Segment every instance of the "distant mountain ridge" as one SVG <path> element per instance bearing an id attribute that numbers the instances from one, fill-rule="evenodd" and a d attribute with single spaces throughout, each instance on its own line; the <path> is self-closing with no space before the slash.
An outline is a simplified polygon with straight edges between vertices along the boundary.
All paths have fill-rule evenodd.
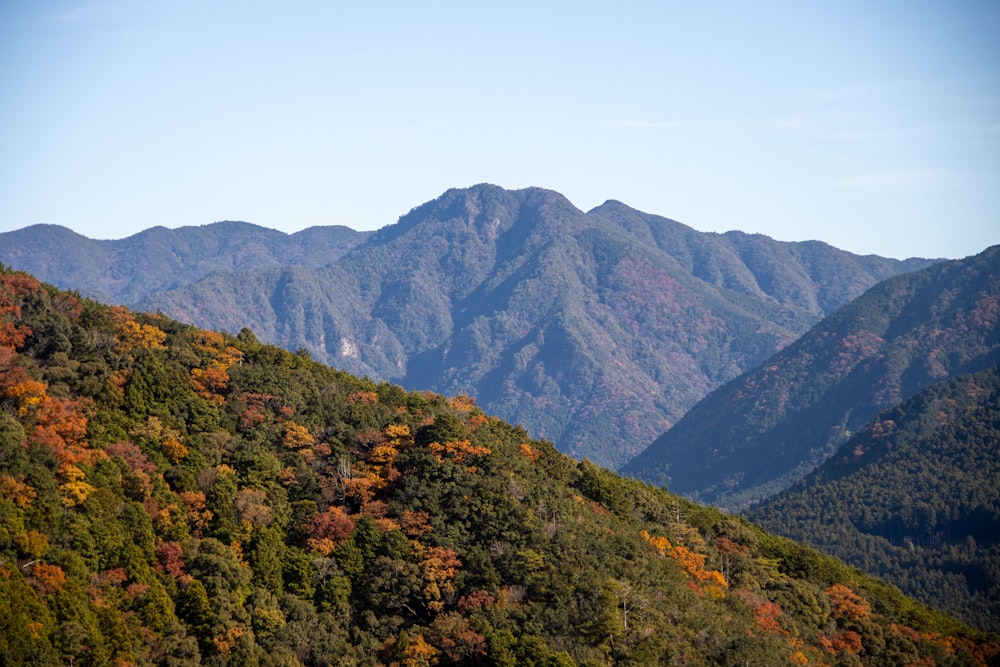
<path id="1" fill-rule="evenodd" d="M 46 281 L 137 308 L 155 310 L 201 326 L 236 332 L 248 326 L 261 338 L 357 374 L 448 394 L 469 393 L 488 411 L 555 442 L 562 451 L 614 468 L 624 463 L 675 422 L 707 392 L 767 359 L 823 317 L 885 278 L 931 265 L 935 260 L 900 260 L 853 255 L 819 242 L 783 243 L 758 235 L 701 233 L 677 222 L 609 201 L 585 214 L 556 192 L 535 188 L 513 191 L 481 185 L 451 190 L 405 214 L 398 222 L 366 236 L 342 229 L 337 241 L 324 240 L 325 228 L 315 228 L 312 242 L 239 223 L 177 230 L 150 230 L 118 242 L 54 243 L 36 228 L 0 235 L 0 262 L 35 274 Z M 109 243 L 121 244 L 113 270 L 100 270 L 99 251 Z M 56 247 L 67 259 L 52 261 Z"/>
<path id="2" fill-rule="evenodd" d="M 973 257 L 943 263 L 884 281 L 831 316 L 757 368 L 723 385 L 691 409 L 683 419 L 622 470 L 691 498 L 735 510 L 784 489 L 828 458 L 850 435 L 864 427 L 878 412 L 896 405 L 930 385 L 957 375 L 982 371 L 1000 362 L 1000 246 L 995 246 Z"/>
<path id="3" fill-rule="evenodd" d="M 343 226 L 312 227 L 291 235 L 243 222 L 224 221 L 204 226 L 172 229 L 154 227 L 120 240 L 93 240 L 58 225 L 35 225 L 0 235 L 2 262 L 9 266 L 31 267 L 41 275 L 51 275 L 56 283 L 86 295 L 114 303 L 135 304 L 152 294 L 189 284 L 218 271 L 254 271 L 289 265 L 317 268 L 333 262 L 346 251 L 368 238 L 372 232 L 359 232 Z"/>

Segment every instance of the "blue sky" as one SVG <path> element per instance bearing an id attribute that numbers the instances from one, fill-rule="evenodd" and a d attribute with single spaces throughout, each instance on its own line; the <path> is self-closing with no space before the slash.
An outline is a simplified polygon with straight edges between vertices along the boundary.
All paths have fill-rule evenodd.
<path id="1" fill-rule="evenodd" d="M 378 229 L 449 188 L 488 182 L 511 188 L 539 186 L 559 191 L 584 211 L 610 198 L 709 232 L 738 229 L 784 240 L 820 239 L 850 251 L 895 256 L 965 257 L 1000 241 L 1000 3 L 990 1 L 680 2 L 272 2 L 96 0 L 3 2 L 0 21 L 0 231 L 53 222 L 95 238 L 120 238 L 155 225 L 178 227 L 234 218 L 289 232 L 315 225 L 343 224 L 358 229 Z"/>

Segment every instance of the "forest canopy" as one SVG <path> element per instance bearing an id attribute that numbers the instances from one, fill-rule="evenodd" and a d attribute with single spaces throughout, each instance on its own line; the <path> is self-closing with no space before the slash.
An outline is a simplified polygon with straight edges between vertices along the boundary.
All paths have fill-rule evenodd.
<path id="1" fill-rule="evenodd" d="M 1000 652 L 999 640 L 906 598 L 898 590 L 818 552 L 721 513 L 557 452 L 551 444 L 484 413 L 469 396 L 449 397 L 362 379 L 257 341 L 249 329 L 233 336 L 198 329 L 158 316 L 107 306 L 52 288 L 23 273 L 0 271 L 0 662 L 11 664 L 146 665 L 491 665 L 994 664 Z"/>

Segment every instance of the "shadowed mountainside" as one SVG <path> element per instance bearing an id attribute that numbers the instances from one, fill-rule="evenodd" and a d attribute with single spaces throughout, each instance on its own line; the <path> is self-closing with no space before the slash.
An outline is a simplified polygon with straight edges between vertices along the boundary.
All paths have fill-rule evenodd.
<path id="1" fill-rule="evenodd" d="M 1000 362 L 1000 245 L 973 257 L 939 264 L 885 281 L 829 317 L 759 367 L 725 384 L 696 405 L 684 418 L 626 466 L 622 472 L 668 487 L 684 496 L 735 510 L 786 488 L 831 456 L 850 435 L 862 428 L 880 412 L 918 393 L 921 389 L 954 376 L 981 371 Z"/>
<path id="2" fill-rule="evenodd" d="M 883 413 L 841 447 L 838 453 L 790 489 L 750 509 L 747 516 L 771 530 L 806 543 L 887 580 L 914 597 L 956 615 L 981 628 L 1000 632 L 1000 463 L 1000 370 L 995 368 L 932 385 L 904 403 Z"/>

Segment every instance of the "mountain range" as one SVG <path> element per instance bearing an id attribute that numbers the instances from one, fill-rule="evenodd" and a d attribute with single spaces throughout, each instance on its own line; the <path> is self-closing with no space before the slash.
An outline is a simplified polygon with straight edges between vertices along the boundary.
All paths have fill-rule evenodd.
<path id="1" fill-rule="evenodd" d="M 0 235 L 0 262 L 80 293 L 233 333 L 249 327 L 258 337 L 357 374 L 418 389 L 475 396 L 484 409 L 554 442 L 561 451 L 611 467 L 624 465 L 715 388 L 758 365 L 827 316 L 885 278 L 933 265 L 930 259 L 899 260 L 851 254 L 820 242 L 787 243 L 741 232 L 701 233 L 677 222 L 611 201 L 584 213 L 556 192 L 535 188 L 513 191 L 483 185 L 448 191 L 373 234 L 320 226 L 290 236 L 240 222 L 169 230 L 158 227 L 119 241 L 91 241 L 59 227 L 36 226 Z"/>
<path id="2" fill-rule="evenodd" d="M 790 486 L 830 457 L 854 433 L 864 428 L 879 412 L 895 406 L 933 384 L 955 376 L 987 370 L 1000 362 L 1000 245 L 972 257 L 939 263 L 915 272 L 887 279 L 832 315 L 758 367 L 716 389 L 623 469 L 625 473 L 668 487 L 687 497 L 738 510 Z"/>
<path id="3" fill-rule="evenodd" d="M 120 241 L 91 241 L 59 227 L 39 226 L 0 236 L 0 261 L 44 268 L 84 292 L 117 302 L 131 297 L 145 309 L 178 313 L 189 322 L 221 317 L 218 326 L 252 340 L 247 324 L 269 340 L 287 337 L 286 347 L 316 357 L 338 353 L 339 366 L 376 378 L 425 388 L 424 377 L 449 394 L 473 394 L 493 414 L 505 408 L 566 434 L 565 422 L 589 418 L 573 432 L 583 444 L 569 451 L 603 463 L 632 455 L 621 436 L 651 409 L 640 400 L 651 385 L 668 398 L 683 394 L 695 405 L 645 452 L 625 464 L 624 472 L 693 499 L 735 511 L 763 499 L 747 515 L 771 528 L 884 577 L 920 599 L 992 631 L 999 598 L 993 531 L 1000 517 L 990 464 L 998 455 L 991 379 L 999 360 L 1000 247 L 957 261 L 861 259 L 820 243 L 786 244 L 742 233 L 705 234 L 613 201 L 584 214 L 555 193 L 537 189 L 514 192 L 481 186 L 446 193 L 375 234 L 340 228 L 314 228 L 291 236 L 239 222 L 176 230 L 154 229 Z M 347 331 L 369 331 L 369 340 L 340 336 L 338 350 L 325 337 Z M 760 365 L 725 382 L 757 354 Z M 773 496 L 807 474 L 792 490 Z"/>
<path id="4" fill-rule="evenodd" d="M 566 665 L 994 665 L 1000 663 L 1000 639 L 904 596 L 899 590 L 821 553 L 734 517 L 560 453 L 549 443 L 486 413 L 467 396 L 450 397 L 353 376 L 298 354 L 260 343 L 247 328 L 232 336 L 85 299 L 0 267 L 0 664 L 308 667 L 398 665 Z"/>

